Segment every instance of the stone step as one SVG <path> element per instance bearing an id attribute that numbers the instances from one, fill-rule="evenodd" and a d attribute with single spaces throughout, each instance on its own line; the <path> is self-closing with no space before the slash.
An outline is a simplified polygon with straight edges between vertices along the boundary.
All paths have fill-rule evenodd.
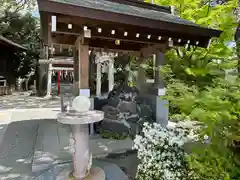
<path id="1" fill-rule="evenodd" d="M 69 137 L 70 127 L 65 125 L 60 124 L 55 121 L 51 120 L 45 120 L 39 127 L 37 140 L 36 143 L 33 163 L 32 166 L 32 171 L 35 173 L 43 171 L 56 164 L 68 162 L 72 160 L 72 155 L 68 152 L 69 148 Z M 94 157 L 99 157 L 106 156 L 110 153 L 118 153 L 126 151 L 131 149 L 133 145 L 133 141 L 131 139 L 119 140 L 102 139 L 100 136 L 91 136 L 89 142 L 90 149 Z"/>
<path id="2" fill-rule="evenodd" d="M 9 179 L 28 179 L 31 174 L 31 168 L 33 159 L 35 143 L 36 143 L 37 133 L 39 125 L 39 121 L 23 121 L 19 122 L 16 122 L 9 124 L 4 134 L 0 148 L 0 180 Z"/>
<path id="3" fill-rule="evenodd" d="M 34 178 L 34 180 L 64 180 L 68 179 L 68 175 L 72 172 L 72 165 L 71 163 L 68 163 L 64 164 L 60 164 L 52 167 L 45 171 L 41 173 L 38 177 Z M 115 164 L 107 162 L 100 160 L 93 160 L 93 167 L 99 167 L 104 170 L 105 174 L 106 180 L 129 180 L 129 179 L 125 173 Z"/>

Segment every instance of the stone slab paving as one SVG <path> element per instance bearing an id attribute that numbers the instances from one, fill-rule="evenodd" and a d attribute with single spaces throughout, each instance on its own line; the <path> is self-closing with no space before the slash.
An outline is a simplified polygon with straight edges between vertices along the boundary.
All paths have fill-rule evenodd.
<path id="1" fill-rule="evenodd" d="M 30 93 L 28 92 L 23 93 L 19 92 L 15 92 L 17 93 L 13 93 L 13 95 L 0 96 L 0 109 L 19 109 L 38 108 L 60 108 L 60 99 L 56 97 L 50 100 L 45 99 L 41 97 L 30 96 Z"/>
<path id="2" fill-rule="evenodd" d="M 35 164 L 35 173 L 40 173 L 49 169 L 56 165 L 72 161 L 72 157 L 70 153 L 68 153 L 69 139 L 69 133 L 70 129 L 64 125 L 60 124 L 55 121 L 51 120 L 34 120 L 30 121 L 20 121 L 14 122 L 8 125 L 3 137 L 2 142 L 0 146 L 0 179 L 19 180 L 29 179 L 37 176 L 32 171 Z M 129 139 L 117 141 L 118 140 L 113 140 L 103 139 L 98 136 L 93 136 L 95 137 L 90 138 L 90 147 L 93 153 L 93 158 L 106 156 L 110 153 L 119 153 L 131 149 L 132 145 L 132 140 Z M 42 158 L 45 162 L 41 164 L 39 160 L 39 154 L 44 155 Z"/>
<path id="3" fill-rule="evenodd" d="M 35 142 L 37 137 L 38 126 L 38 122 L 34 121 L 28 122 L 21 121 L 23 122 L 17 122 L 9 124 L 3 136 L 2 141 L 0 148 L 0 179 L 24 179 L 29 177 L 28 175 L 31 171 L 32 162 L 34 153 Z"/>
<path id="4" fill-rule="evenodd" d="M 0 105 L 0 179 L 13 180 L 27 180 L 39 176 L 39 173 L 45 172 L 45 170 L 51 169 L 56 165 L 60 163 L 66 163 L 71 161 L 71 155 L 68 151 L 69 141 L 69 136 L 70 128 L 65 125 L 57 123 L 56 119 L 56 115 L 60 110 L 60 99 L 55 99 L 47 100 L 40 98 L 30 96 L 29 93 L 16 93 L 10 96 L 1 96 L 0 99 L 1 104 Z M 115 140 L 102 139 L 98 135 L 90 138 L 90 147 L 94 157 L 105 157 L 110 153 L 123 152 L 131 148 L 133 144 L 132 140 L 128 139 L 119 141 Z M 41 155 L 44 154 L 43 159 L 46 164 L 39 162 L 39 155 Z M 33 173 L 34 165 L 38 168 L 37 174 Z M 51 174 L 49 171 L 51 179 L 56 179 Z"/>
<path id="5" fill-rule="evenodd" d="M 133 151 L 129 151 L 122 153 L 118 153 L 110 154 L 102 159 L 106 162 L 108 162 L 114 164 L 115 164 L 120 167 L 123 171 L 128 177 L 131 180 L 133 180 L 135 177 L 137 171 L 137 167 L 140 162 L 137 157 L 137 152 Z"/>
<path id="6" fill-rule="evenodd" d="M 57 164 L 67 162 L 72 159 L 72 155 L 69 152 L 69 132 L 71 132 L 70 126 L 60 124 L 55 121 L 49 120 L 44 120 L 44 123 L 40 125 L 38 133 L 38 137 L 36 142 L 35 149 L 34 158 L 32 167 L 32 171 L 35 172 L 44 170 L 48 168 L 54 164 Z M 93 157 L 102 157 L 106 156 L 110 153 L 117 153 L 124 152 L 131 149 L 133 145 L 133 141 L 131 139 L 119 140 L 114 140 L 104 139 L 98 136 L 94 136 L 90 138 L 89 144 Z"/>
<path id="7" fill-rule="evenodd" d="M 0 144 L 3 142 L 1 141 L 5 138 L 3 138 L 8 126 L 8 124 L 1 124 L 0 127 Z"/>
<path id="8" fill-rule="evenodd" d="M 71 155 L 68 151 L 69 141 L 69 137 L 70 127 L 66 125 L 62 125 L 56 121 L 47 120 L 43 120 L 44 123 L 41 124 L 38 131 L 38 137 L 36 142 L 35 149 L 34 158 L 32 166 L 32 171 L 35 172 L 41 171 L 53 165 L 71 160 Z"/>

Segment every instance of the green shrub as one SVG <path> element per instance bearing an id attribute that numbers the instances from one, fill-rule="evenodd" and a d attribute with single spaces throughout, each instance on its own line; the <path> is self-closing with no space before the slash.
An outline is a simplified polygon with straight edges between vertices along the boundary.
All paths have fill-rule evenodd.
<path id="1" fill-rule="evenodd" d="M 106 131 L 101 128 L 100 131 L 101 138 L 102 137 L 108 139 L 110 139 L 123 140 L 127 138 L 128 136 L 124 134 L 121 134 L 109 131 Z"/>

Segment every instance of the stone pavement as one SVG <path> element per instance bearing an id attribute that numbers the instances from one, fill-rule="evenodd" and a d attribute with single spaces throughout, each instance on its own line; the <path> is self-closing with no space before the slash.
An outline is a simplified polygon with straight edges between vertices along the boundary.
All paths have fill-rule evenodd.
<path id="1" fill-rule="evenodd" d="M 39 108 L 56 108 L 56 107 L 60 108 L 60 100 L 59 98 L 55 98 L 50 100 L 45 99 L 40 97 L 30 96 L 30 92 L 18 92 L 14 93 L 12 94 L 14 95 L 0 96 L 0 110 L 9 109 L 20 109 Z"/>
<path id="2" fill-rule="evenodd" d="M 66 153 L 68 144 L 68 135 L 69 131 L 64 127 L 56 122 L 56 115 L 60 110 L 60 99 L 55 99 L 47 100 L 30 96 L 29 93 L 16 93 L 10 96 L 4 96 L 0 97 L 0 175 L 0 179 L 2 180 L 6 179 L 13 180 L 35 179 L 39 174 L 46 173 L 53 166 L 71 161 L 71 154 Z M 119 153 L 131 149 L 133 141 L 129 139 L 120 142 L 115 140 L 102 139 L 98 137 L 94 137 L 90 139 L 90 144 L 94 157 L 102 158 L 102 159 L 110 153 Z M 45 158 L 44 162 L 39 163 L 39 152 L 46 154 L 51 156 Z M 48 159 L 50 157 L 54 157 L 54 161 Z M 39 171 L 32 172 L 39 168 Z M 52 177 L 51 180 L 55 178 Z"/>
<path id="3" fill-rule="evenodd" d="M 59 164 L 65 164 L 71 162 L 72 158 L 71 154 L 68 152 L 69 138 L 68 138 L 70 129 L 66 126 L 58 123 L 52 120 L 32 120 L 30 121 L 19 121 L 9 124 L 4 134 L 0 148 L 0 179 L 18 180 L 29 179 L 43 173 L 47 173 L 49 169 Z M 132 142 L 130 139 L 122 140 L 114 140 L 102 139 L 96 136 L 91 138 L 89 144 L 94 157 L 103 160 L 111 153 L 121 153 L 132 148 Z"/>

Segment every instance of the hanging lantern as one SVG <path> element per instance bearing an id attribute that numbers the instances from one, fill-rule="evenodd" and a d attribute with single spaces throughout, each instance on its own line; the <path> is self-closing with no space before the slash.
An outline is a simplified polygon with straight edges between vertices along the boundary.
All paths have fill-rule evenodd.
<path id="1" fill-rule="evenodd" d="M 120 45 L 120 40 L 116 39 L 115 42 L 116 45 Z"/>

